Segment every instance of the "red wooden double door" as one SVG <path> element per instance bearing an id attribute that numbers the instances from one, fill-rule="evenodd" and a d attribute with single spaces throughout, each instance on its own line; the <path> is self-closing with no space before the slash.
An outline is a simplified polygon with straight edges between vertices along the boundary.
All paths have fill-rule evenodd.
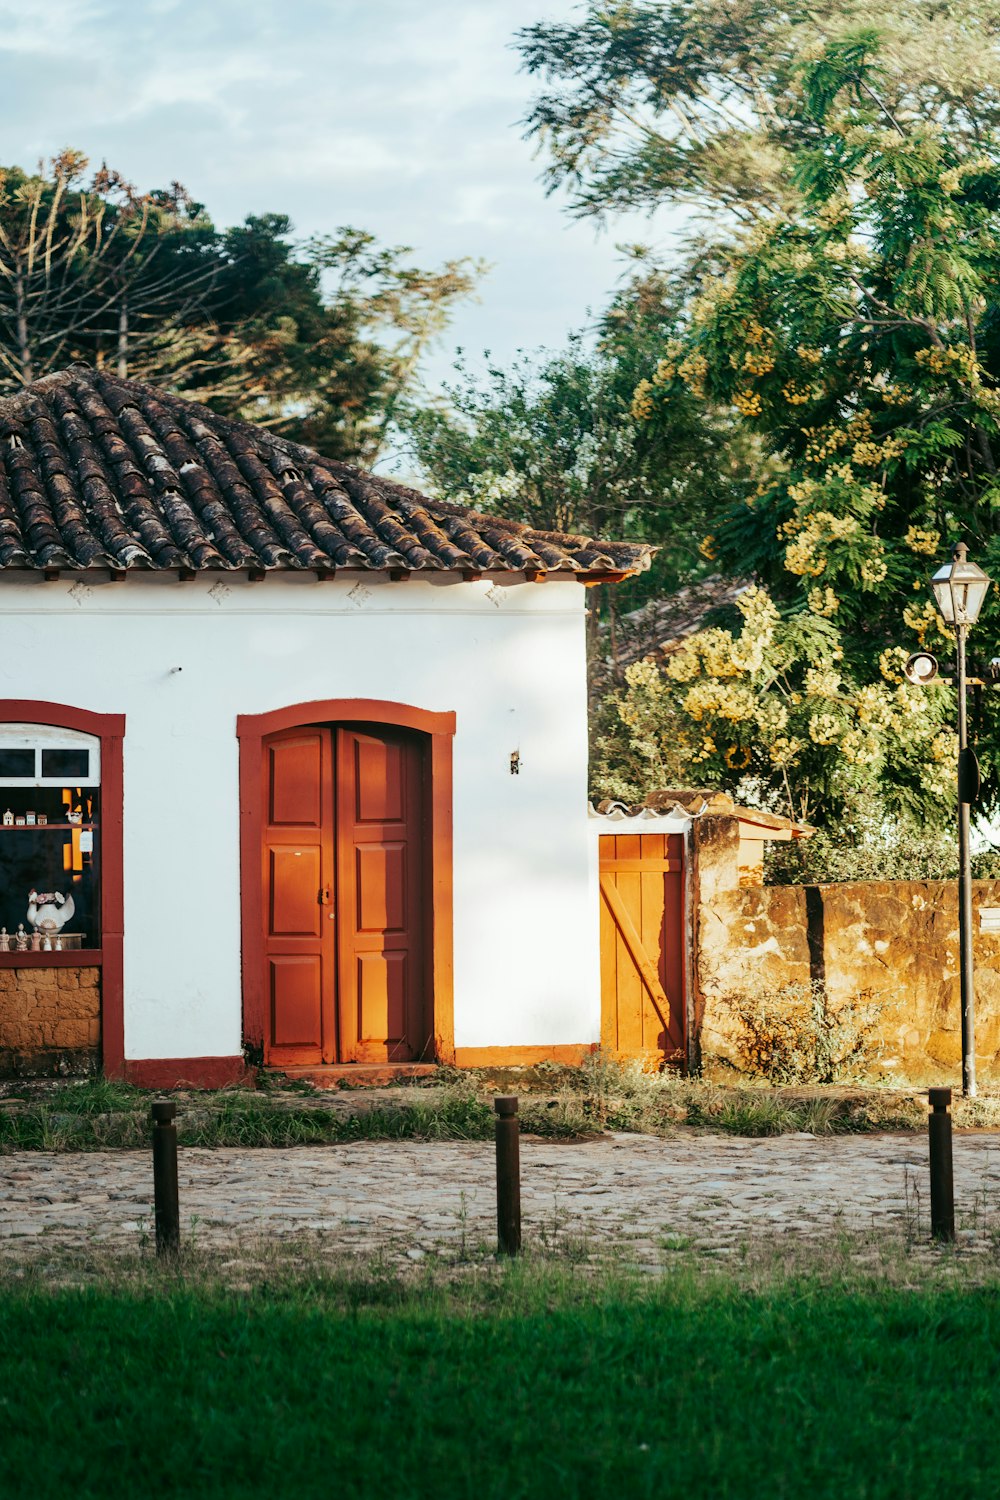
<path id="1" fill-rule="evenodd" d="M 264 1061 L 278 1065 L 418 1060 L 429 1054 L 428 935 L 429 848 L 425 830 L 427 805 L 425 736 L 373 724 L 311 725 L 267 737 L 263 747 L 265 827 L 263 844 L 264 942 L 268 1001 Z"/>

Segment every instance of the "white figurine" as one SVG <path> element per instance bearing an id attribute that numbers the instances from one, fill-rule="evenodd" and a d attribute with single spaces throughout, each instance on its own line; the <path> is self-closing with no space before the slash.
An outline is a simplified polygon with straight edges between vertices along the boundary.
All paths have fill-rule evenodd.
<path id="1" fill-rule="evenodd" d="M 22 952 L 28 950 L 29 942 L 29 937 L 24 928 L 23 924 L 19 924 L 17 932 L 15 936 L 16 951 Z"/>
<path id="2" fill-rule="evenodd" d="M 28 921 L 38 931 L 51 934 L 59 932 L 73 917 L 75 910 L 75 903 L 72 894 L 64 896 L 61 892 L 47 893 L 39 893 L 33 889 L 29 893 Z"/>
<path id="3" fill-rule="evenodd" d="M 5 952 L 10 950 L 10 937 L 5 926 L 0 929 L 0 951 Z"/>
<path id="4" fill-rule="evenodd" d="M 9 808 L 4 811 L 2 821 L 4 826 L 13 826 L 14 822 L 14 814 Z"/>

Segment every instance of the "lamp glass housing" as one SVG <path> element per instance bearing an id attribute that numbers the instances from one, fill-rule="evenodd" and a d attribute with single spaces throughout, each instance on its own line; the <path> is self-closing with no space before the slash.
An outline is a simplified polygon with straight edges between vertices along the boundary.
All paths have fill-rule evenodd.
<path id="1" fill-rule="evenodd" d="M 987 574 L 974 563 L 967 560 L 965 544 L 960 543 L 956 548 L 952 562 L 939 568 L 931 580 L 931 586 L 940 615 L 946 624 L 953 626 L 970 626 L 976 624 L 991 581 Z"/>

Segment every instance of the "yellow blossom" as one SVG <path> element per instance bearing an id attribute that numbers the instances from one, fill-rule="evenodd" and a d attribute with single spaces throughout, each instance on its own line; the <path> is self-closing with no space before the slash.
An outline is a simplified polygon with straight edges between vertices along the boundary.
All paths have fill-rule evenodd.
<path id="1" fill-rule="evenodd" d="M 838 739 L 840 726 L 832 715 L 823 713 L 811 716 L 808 727 L 810 737 L 814 743 L 824 746 L 834 744 Z"/>
<path id="2" fill-rule="evenodd" d="M 802 748 L 802 741 L 796 738 L 782 736 L 775 740 L 769 750 L 769 758 L 772 764 L 778 768 L 791 766 L 796 761 Z"/>
<path id="3" fill-rule="evenodd" d="M 839 608 L 839 601 L 837 597 L 829 586 L 812 588 L 808 594 L 808 603 L 810 611 L 822 617 L 828 618 L 835 614 Z"/>
<path id="4" fill-rule="evenodd" d="M 785 399 L 790 405 L 799 405 L 806 404 L 814 397 L 809 389 L 804 390 L 798 387 L 794 381 L 789 381 L 782 388 Z"/>
<path id="5" fill-rule="evenodd" d="M 902 668 L 907 658 L 907 653 L 901 646 L 891 646 L 882 651 L 879 657 L 879 667 L 882 677 L 887 681 L 893 683 L 899 683 L 903 681 Z"/>
<path id="6" fill-rule="evenodd" d="M 856 729 L 850 729 L 844 736 L 840 745 L 841 752 L 848 763 L 863 765 L 876 763 L 881 755 L 878 743 L 869 733 Z"/>
<path id="7" fill-rule="evenodd" d="M 734 394 L 733 403 L 741 414 L 748 417 L 759 416 L 763 408 L 760 396 L 757 392 L 750 390 L 740 390 Z"/>
<path id="8" fill-rule="evenodd" d="M 637 421 L 647 421 L 652 417 L 655 407 L 652 397 L 653 385 L 648 379 L 642 379 L 634 391 L 631 408 L 631 416 Z"/>
<path id="9" fill-rule="evenodd" d="M 940 545 L 940 534 L 937 530 L 921 528 L 911 524 L 905 534 L 903 540 L 905 546 L 916 553 L 931 556 L 936 554 Z"/>
<path id="10" fill-rule="evenodd" d="M 888 570 L 887 565 L 879 549 L 866 559 L 862 565 L 860 571 L 862 582 L 873 588 L 885 580 Z"/>
<path id="11" fill-rule="evenodd" d="M 830 667 L 816 667 L 807 669 L 805 677 L 805 689 L 807 694 L 816 697 L 829 698 L 837 697 L 841 683 L 841 676 L 836 670 Z"/>
<path id="12" fill-rule="evenodd" d="M 813 539 L 805 536 L 793 542 L 786 550 L 784 564 L 788 571 L 800 576 L 808 575 L 819 576 L 826 568 L 826 557 L 815 555 Z"/>

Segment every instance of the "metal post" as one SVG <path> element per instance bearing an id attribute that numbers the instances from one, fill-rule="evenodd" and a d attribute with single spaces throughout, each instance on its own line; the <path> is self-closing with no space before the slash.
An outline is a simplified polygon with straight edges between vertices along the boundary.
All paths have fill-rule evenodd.
<path id="1" fill-rule="evenodd" d="M 929 1140 L 931 1217 L 932 1238 L 947 1241 L 955 1240 L 955 1226 L 952 1139 L 952 1123 L 949 1111 L 951 1100 L 951 1088 L 930 1088 L 928 1095 L 931 1111 L 928 1118 Z"/>
<path id="2" fill-rule="evenodd" d="M 967 744 L 966 663 L 966 626 L 960 624 L 956 626 L 959 759 L 960 768 L 958 810 L 959 871 L 958 894 L 959 918 L 962 1070 L 962 1092 L 967 1097 L 976 1097 L 975 1043 L 972 890 L 970 852 L 970 805 L 966 798 L 964 774 Z"/>
<path id="3" fill-rule="evenodd" d="M 518 1098 L 514 1096 L 497 1096 L 494 1101 L 496 1114 L 495 1127 L 496 1151 L 498 1253 L 514 1256 L 521 1251 L 521 1227 Z"/>
<path id="4" fill-rule="evenodd" d="M 170 1100 L 153 1101 L 151 1108 L 153 1127 L 152 1133 L 153 1153 L 155 1232 L 157 1255 L 172 1254 L 179 1250 L 180 1234 L 177 1156 L 176 1103 Z"/>

